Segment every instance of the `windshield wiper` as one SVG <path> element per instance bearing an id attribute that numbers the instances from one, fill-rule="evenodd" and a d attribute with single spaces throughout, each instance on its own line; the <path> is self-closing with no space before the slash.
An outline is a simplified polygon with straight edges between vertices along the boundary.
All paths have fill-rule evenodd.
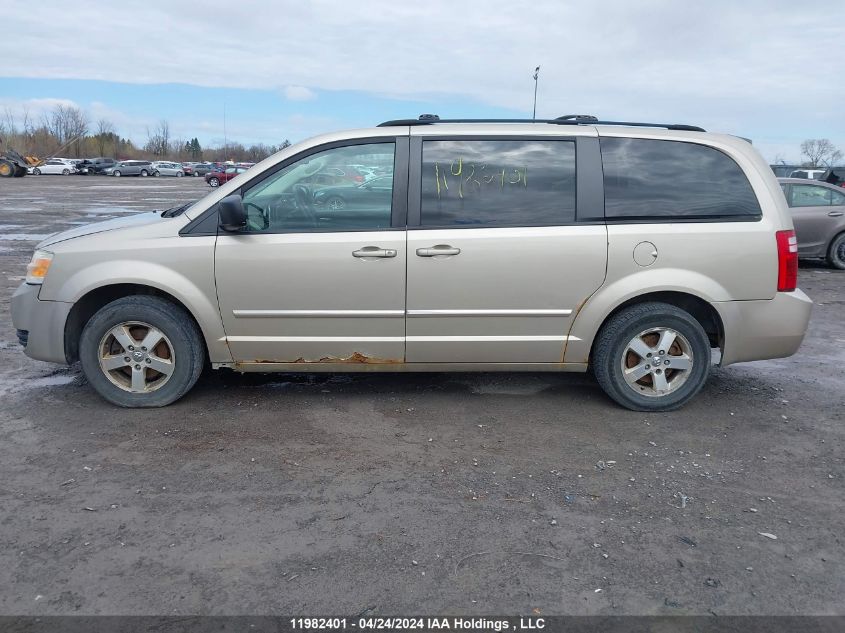
<path id="1" fill-rule="evenodd" d="M 175 217 L 180 215 L 184 213 L 188 208 L 195 203 L 192 201 L 179 206 L 167 209 L 161 212 L 161 216 L 166 218 Z"/>

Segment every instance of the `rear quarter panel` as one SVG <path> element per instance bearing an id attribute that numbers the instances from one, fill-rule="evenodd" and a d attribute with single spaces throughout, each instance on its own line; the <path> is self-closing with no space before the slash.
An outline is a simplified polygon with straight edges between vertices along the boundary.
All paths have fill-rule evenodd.
<path id="1" fill-rule="evenodd" d="M 743 169 L 760 203 L 762 218 L 757 221 L 709 222 L 670 222 L 608 225 L 608 270 L 605 283 L 583 306 L 573 323 L 565 355 L 565 362 L 578 363 L 588 362 L 594 338 L 608 316 L 619 306 L 630 299 L 653 292 L 674 291 L 696 296 L 712 304 L 716 302 L 772 299 L 777 293 L 777 252 L 775 231 L 792 228 L 792 220 L 780 187 L 771 169 L 749 143 L 736 137 L 690 132 L 675 132 L 668 130 L 645 130 L 637 133 L 599 127 L 600 135 L 698 142 L 725 152 Z M 641 267 L 633 259 L 634 248 L 643 241 L 653 243 L 658 254 L 653 264 Z M 726 330 L 734 325 L 726 322 Z"/>

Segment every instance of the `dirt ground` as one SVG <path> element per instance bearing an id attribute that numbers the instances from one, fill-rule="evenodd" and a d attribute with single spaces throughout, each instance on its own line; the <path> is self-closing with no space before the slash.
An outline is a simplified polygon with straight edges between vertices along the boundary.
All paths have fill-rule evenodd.
<path id="1" fill-rule="evenodd" d="M 164 410 L 120 410 L 105 403 L 86 384 L 78 369 L 31 361 L 21 353 L 11 323 L 7 299 L 21 282 L 32 249 L 41 236 L 76 225 L 196 198 L 208 191 L 203 179 L 40 176 L 0 182 L 0 614 L 608 614 L 844 614 L 845 588 L 843 425 L 845 374 L 845 274 L 818 265 L 802 264 L 799 284 L 816 302 L 807 339 L 794 358 L 715 369 L 704 391 L 680 412 L 651 415 L 624 411 L 608 400 L 589 376 L 576 374 L 256 375 L 209 373 L 185 399 Z"/>

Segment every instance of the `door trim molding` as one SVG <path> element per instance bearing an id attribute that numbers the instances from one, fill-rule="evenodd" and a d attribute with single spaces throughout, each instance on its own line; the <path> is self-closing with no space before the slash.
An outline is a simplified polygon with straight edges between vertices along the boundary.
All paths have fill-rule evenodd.
<path id="1" fill-rule="evenodd" d="M 400 309 L 396 310 L 266 310 L 232 309 L 234 318 L 339 318 L 362 317 L 404 317 L 405 311 Z"/>
<path id="2" fill-rule="evenodd" d="M 573 310 L 567 309 L 461 309 L 459 310 L 408 310 L 406 314 L 410 317 L 511 317 L 534 316 L 544 316 L 553 317 L 570 316 Z"/>

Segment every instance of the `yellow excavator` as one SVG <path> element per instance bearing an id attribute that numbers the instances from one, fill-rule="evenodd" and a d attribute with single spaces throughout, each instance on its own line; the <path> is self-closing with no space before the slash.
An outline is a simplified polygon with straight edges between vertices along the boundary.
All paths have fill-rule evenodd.
<path id="1" fill-rule="evenodd" d="M 24 156 L 14 150 L 8 149 L 4 149 L 2 139 L 0 139 L 0 178 L 5 177 L 21 177 L 27 175 L 27 169 L 37 167 L 44 164 L 45 160 L 32 156 Z"/>
<path id="2" fill-rule="evenodd" d="M 12 149 L 4 149 L 3 139 L 0 139 L 0 178 L 21 177 L 27 175 L 28 169 L 38 167 L 42 165 L 53 156 L 45 158 L 33 156 L 24 156 Z M 53 155 L 54 156 L 75 142 L 82 138 L 82 136 L 77 136 L 60 147 Z"/>

